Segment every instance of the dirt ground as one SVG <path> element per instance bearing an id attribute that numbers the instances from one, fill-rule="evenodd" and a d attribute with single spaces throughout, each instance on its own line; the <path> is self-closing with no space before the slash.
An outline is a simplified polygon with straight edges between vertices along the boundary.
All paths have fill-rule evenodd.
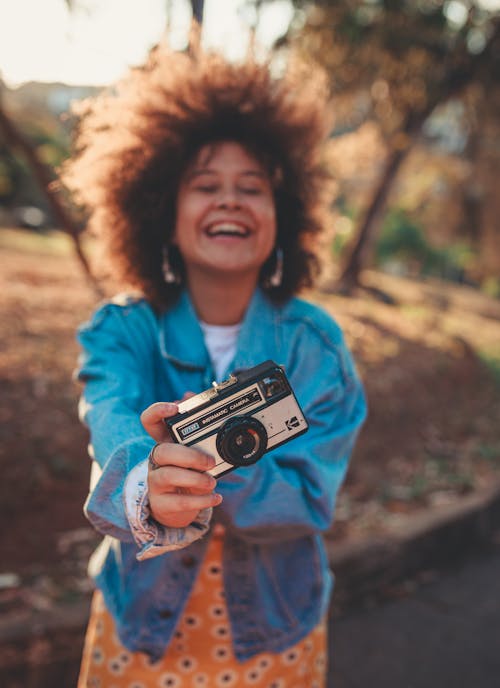
<path id="1" fill-rule="evenodd" d="M 468 288 L 412 281 L 367 271 L 363 281 L 389 293 L 397 300 L 397 305 L 386 305 L 363 293 L 351 299 L 314 292 L 307 296 L 326 307 L 339 320 L 354 353 L 367 388 L 370 416 L 362 432 L 338 506 L 333 538 L 359 538 L 389 530 L 406 514 L 458 500 L 462 495 L 484 489 L 500 479 L 500 303 Z M 38 576 L 42 594 L 49 582 L 40 574 L 54 567 L 64 571 L 65 560 L 87 551 L 97 541 L 82 514 L 90 474 L 86 449 L 87 435 L 77 420 L 78 386 L 71 380 L 78 353 L 74 335 L 77 325 L 87 319 L 97 301 L 84 278 L 66 237 L 56 234 L 41 236 L 19 230 L 0 229 L 1 318 L 0 323 L 0 513 L 3 525 L 0 532 L 1 574 L 12 573 L 26 578 Z"/>

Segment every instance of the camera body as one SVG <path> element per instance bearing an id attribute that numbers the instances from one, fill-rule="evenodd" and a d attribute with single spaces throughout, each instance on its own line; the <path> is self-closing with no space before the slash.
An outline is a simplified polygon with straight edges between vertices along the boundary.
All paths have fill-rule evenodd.
<path id="1" fill-rule="evenodd" d="M 218 384 L 214 382 L 213 387 L 178 404 L 179 414 L 164 420 L 174 441 L 187 446 L 194 446 L 216 458 L 216 465 L 208 472 L 215 477 L 219 477 L 238 467 L 254 464 L 267 452 L 307 431 L 308 425 L 282 367 L 269 360 L 252 368 L 233 374 L 226 380 Z"/>

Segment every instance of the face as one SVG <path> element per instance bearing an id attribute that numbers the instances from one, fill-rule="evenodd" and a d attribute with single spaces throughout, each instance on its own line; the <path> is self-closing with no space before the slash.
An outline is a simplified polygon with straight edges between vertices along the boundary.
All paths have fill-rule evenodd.
<path id="1" fill-rule="evenodd" d="M 257 281 L 261 267 L 273 250 L 276 238 L 276 214 L 272 187 L 268 175 L 260 163 L 239 144 L 234 142 L 222 142 L 203 147 L 182 178 L 177 199 L 177 213 L 173 240 L 182 255 L 186 268 L 188 280 L 219 277 L 223 280 L 232 277 Z"/>

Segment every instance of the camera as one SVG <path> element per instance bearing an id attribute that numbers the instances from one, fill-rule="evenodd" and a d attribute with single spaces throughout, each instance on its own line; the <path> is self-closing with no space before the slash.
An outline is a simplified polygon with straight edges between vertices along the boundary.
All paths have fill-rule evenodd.
<path id="1" fill-rule="evenodd" d="M 219 477 L 238 467 L 253 465 L 267 452 L 307 431 L 308 425 L 282 367 L 269 360 L 254 367 L 231 374 L 228 379 L 218 384 L 214 382 L 211 388 L 178 404 L 179 414 L 164 420 L 174 441 L 189 446 L 194 446 L 216 458 L 216 465 L 208 472 L 215 477 Z"/>

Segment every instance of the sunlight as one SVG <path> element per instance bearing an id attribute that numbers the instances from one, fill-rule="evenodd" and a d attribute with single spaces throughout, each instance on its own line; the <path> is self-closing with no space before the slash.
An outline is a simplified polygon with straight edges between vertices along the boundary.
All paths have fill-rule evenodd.
<path id="1" fill-rule="evenodd" d="M 9 86 L 15 86 L 27 81 L 59 81 L 76 85 L 105 85 L 119 78 L 128 67 L 143 62 L 150 47 L 163 37 L 166 26 L 166 10 L 168 3 L 164 0 L 105 0 L 86 0 L 75 4 L 73 12 L 69 14 L 64 0 L 19 0 L 12 2 L 0 1 L 0 74 Z M 243 4 L 230 0 L 206 0 L 203 33 L 203 43 L 223 50 L 231 60 L 244 56 L 247 47 L 248 29 L 251 17 L 241 9 Z M 293 11 L 289 0 L 278 0 L 263 8 L 257 38 L 262 44 L 269 45 L 286 29 Z M 188 0 L 172 2 L 169 35 L 170 44 L 177 50 L 185 47 L 191 14 Z"/>
<path id="2" fill-rule="evenodd" d="M 127 66 L 143 60 L 148 48 L 160 37 L 165 23 L 164 3 L 158 0 L 136 1 L 124 3 L 119 0 L 109 0 L 105 3 L 88 3 L 91 11 L 86 11 L 79 5 L 70 15 L 63 0 L 45 0 L 44 4 L 33 0 L 18 0 L 5 11 L 0 27 L 0 65 L 3 77 L 11 86 L 27 80 L 62 81 L 72 84 L 105 84 L 119 76 Z"/>
<path id="3" fill-rule="evenodd" d="M 104 85 L 116 80 L 131 66 L 142 63 L 151 47 L 163 37 L 166 25 L 167 0 L 78 0 L 72 13 L 68 12 L 65 0 L 15 0 L 0 0 L 0 75 L 10 87 L 29 81 L 59 81 L 76 85 Z M 220 48 L 231 60 L 244 57 L 248 42 L 248 26 L 252 23 L 253 14 L 243 0 L 206 0 L 203 33 L 203 44 Z M 276 0 L 263 6 L 257 34 L 258 43 L 268 47 L 285 31 L 292 17 L 293 11 L 291 0 Z M 170 0 L 171 11 L 169 37 L 171 45 L 176 49 L 185 48 L 191 13 L 189 0 Z M 450 21 L 463 22 L 464 5 L 460 0 L 449 0 L 447 11 Z M 477 0 L 487 12 L 500 9 L 500 0 Z"/>

